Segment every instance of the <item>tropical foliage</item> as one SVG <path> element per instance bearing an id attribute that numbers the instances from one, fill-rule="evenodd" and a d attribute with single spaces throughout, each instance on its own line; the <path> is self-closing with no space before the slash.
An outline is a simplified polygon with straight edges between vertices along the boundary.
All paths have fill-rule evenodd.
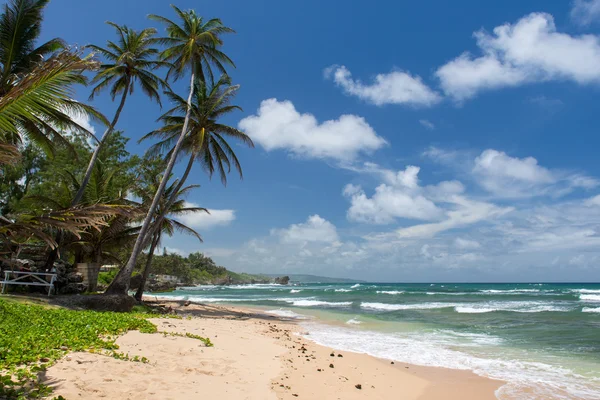
<path id="1" fill-rule="evenodd" d="M 223 49 L 225 35 L 235 32 L 217 19 L 205 19 L 194 11 L 172 6 L 176 19 L 151 14 L 150 19 L 166 30 L 164 36 L 154 27 L 138 30 L 109 21 L 116 35 L 104 45 L 91 45 L 86 48 L 72 48 L 60 37 L 43 42 L 38 41 L 48 0 L 9 0 L 2 8 L 0 16 L 0 249 L 4 258 L 17 256 L 22 246 L 36 246 L 48 252 L 46 268 L 51 268 L 57 256 L 69 262 L 115 263 L 122 266 L 107 292 L 126 294 L 133 271 L 142 269 L 146 278 L 154 266 L 153 254 L 164 236 L 177 232 L 190 234 L 201 240 L 200 233 L 178 221 L 177 216 L 207 210 L 187 204 L 183 198 L 199 186 L 194 182 L 189 182 L 193 166 L 200 165 L 210 177 L 216 173 L 224 184 L 233 169 L 242 177 L 242 165 L 229 141 L 236 140 L 252 147 L 253 143 L 245 133 L 223 122 L 224 117 L 241 108 L 231 103 L 239 89 L 227 75 L 227 68 L 235 66 Z M 119 119 L 128 117 L 124 111 L 127 100 L 137 89 L 151 101 L 166 105 L 166 111 L 158 117 L 159 127 L 144 136 L 144 143 L 151 142 L 145 156 L 132 155 L 126 149 L 129 133 L 116 130 Z M 74 98 L 91 82 L 89 101 L 106 92 L 117 105 L 110 121 L 90 105 Z M 104 129 L 98 139 L 78 122 L 89 118 Z M 167 82 L 189 78 L 188 95 L 178 94 Z M 182 176 L 174 174 L 175 163 L 187 160 Z M 141 267 L 138 259 L 144 250 L 143 263 Z"/>
<path id="2" fill-rule="evenodd" d="M 138 256 L 142 251 L 147 240 L 146 236 L 151 232 L 150 228 L 158 206 L 169 180 L 180 151 L 188 134 L 188 128 L 190 120 L 192 100 L 197 81 L 206 83 L 205 78 L 207 74 L 213 78 L 212 65 L 225 73 L 224 63 L 233 64 L 229 58 L 219 49 L 222 45 L 221 35 L 234 31 L 224 26 L 219 19 L 212 19 L 206 22 L 192 10 L 182 12 L 177 6 L 172 6 L 180 20 L 180 25 L 166 18 L 151 14 L 151 19 L 161 22 L 165 25 L 168 36 L 157 40 L 167 48 L 159 55 L 161 59 L 170 64 L 166 78 L 180 79 L 189 71 L 190 75 L 190 86 L 188 98 L 186 104 L 186 111 L 180 134 L 169 156 L 165 171 L 141 227 L 139 234 L 128 261 L 108 288 L 106 293 L 116 293 L 125 294 L 129 286 L 131 275 L 135 267 Z M 189 173 L 190 163 L 185 173 Z M 180 181 L 183 184 L 185 178 Z"/>

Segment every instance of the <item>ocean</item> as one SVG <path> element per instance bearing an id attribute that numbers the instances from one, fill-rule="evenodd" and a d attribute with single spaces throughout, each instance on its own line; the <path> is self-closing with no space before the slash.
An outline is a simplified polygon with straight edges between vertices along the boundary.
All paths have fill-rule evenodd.
<path id="1" fill-rule="evenodd" d="M 600 284 L 566 284 L 544 283 L 514 284 L 380 284 L 363 283 L 359 284 L 301 284 L 285 286 L 273 285 L 205 286 L 184 288 L 158 297 L 189 300 L 200 303 L 229 303 L 259 307 L 273 314 L 297 319 L 308 333 L 307 338 L 323 345 L 341 350 L 365 353 L 386 359 L 420 365 L 470 370 L 479 375 L 507 381 L 495 394 L 499 400 L 512 399 L 600 399 Z"/>

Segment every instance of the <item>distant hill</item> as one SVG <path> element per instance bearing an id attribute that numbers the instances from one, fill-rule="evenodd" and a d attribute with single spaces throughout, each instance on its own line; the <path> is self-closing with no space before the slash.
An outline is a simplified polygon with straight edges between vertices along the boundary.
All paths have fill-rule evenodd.
<path id="1" fill-rule="evenodd" d="M 279 277 L 283 275 L 289 276 L 290 280 L 290 283 L 366 283 L 364 281 L 353 279 L 338 278 L 318 276 L 314 275 L 298 274 L 262 274 L 271 277 Z"/>

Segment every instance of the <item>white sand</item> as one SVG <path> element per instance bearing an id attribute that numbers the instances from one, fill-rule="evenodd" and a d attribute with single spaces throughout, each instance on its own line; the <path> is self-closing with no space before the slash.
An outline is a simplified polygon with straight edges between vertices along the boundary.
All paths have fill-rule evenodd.
<path id="1" fill-rule="evenodd" d="M 201 316 L 190 319 L 152 319 L 160 331 L 197 334 L 211 339 L 216 346 L 208 348 L 200 341 L 189 338 L 130 332 L 116 340 L 121 352 L 145 357 L 151 360 L 149 364 L 118 360 L 111 357 L 88 353 L 72 353 L 50 368 L 45 376 L 55 389 L 53 396 L 61 395 L 68 399 L 257 399 L 381 399 L 400 398 L 406 400 L 478 400 L 495 399 L 494 392 L 502 383 L 477 376 L 469 372 L 395 364 L 365 355 L 343 352 L 343 357 L 330 357 L 331 350 L 317 345 L 297 335 L 298 327 L 290 322 L 259 314 L 250 315 L 230 307 L 192 305 L 186 308 L 176 303 L 170 303 L 176 309 Z"/>

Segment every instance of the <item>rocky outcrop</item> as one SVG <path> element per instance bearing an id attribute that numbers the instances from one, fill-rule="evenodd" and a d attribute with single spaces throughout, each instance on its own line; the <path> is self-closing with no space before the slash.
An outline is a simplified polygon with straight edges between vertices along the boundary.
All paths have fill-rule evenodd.
<path id="1" fill-rule="evenodd" d="M 284 276 L 282 277 L 277 277 L 274 279 L 274 283 L 276 284 L 287 285 L 289 284 L 290 277 L 288 276 Z"/>

